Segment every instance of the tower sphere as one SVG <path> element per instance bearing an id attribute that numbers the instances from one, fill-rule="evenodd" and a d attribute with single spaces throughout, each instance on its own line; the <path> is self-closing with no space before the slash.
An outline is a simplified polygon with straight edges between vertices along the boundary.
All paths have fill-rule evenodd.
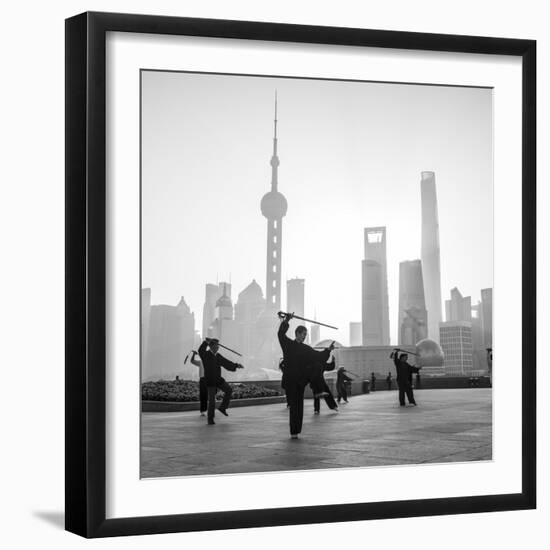
<path id="1" fill-rule="evenodd" d="M 264 195 L 261 201 L 261 209 L 263 216 L 269 219 L 280 219 L 286 215 L 288 203 L 285 197 L 279 191 L 270 191 Z"/>
<path id="2" fill-rule="evenodd" d="M 417 355 L 416 362 L 416 366 L 442 366 L 444 363 L 444 355 L 441 348 L 437 342 L 428 338 L 419 341 L 416 345 L 416 351 Z"/>

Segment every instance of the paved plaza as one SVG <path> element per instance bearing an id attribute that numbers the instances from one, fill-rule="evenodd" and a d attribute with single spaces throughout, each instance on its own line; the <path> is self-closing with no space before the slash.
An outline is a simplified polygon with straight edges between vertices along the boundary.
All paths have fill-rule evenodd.
<path id="1" fill-rule="evenodd" d="M 313 415 L 313 400 L 305 400 L 303 430 L 299 440 L 289 439 L 288 414 L 284 404 L 260 405 L 228 409 L 229 418 L 216 413 L 216 425 L 209 427 L 197 411 L 169 413 L 144 413 L 142 417 L 142 442 L 141 469 L 142 477 L 157 477 L 352 467 L 487 460 L 492 458 L 492 422 L 491 389 L 468 389 L 419 390 L 415 392 L 418 407 L 398 407 L 397 391 L 383 391 L 350 397 L 349 404 L 342 404 L 338 413 L 329 410 L 323 400 L 320 415 Z"/>

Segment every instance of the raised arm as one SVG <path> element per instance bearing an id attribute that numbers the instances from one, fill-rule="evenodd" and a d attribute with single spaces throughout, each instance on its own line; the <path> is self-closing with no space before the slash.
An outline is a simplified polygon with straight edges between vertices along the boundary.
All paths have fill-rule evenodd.
<path id="1" fill-rule="evenodd" d="M 196 366 L 200 368 L 202 366 L 202 362 L 201 361 L 196 359 L 197 352 L 193 350 L 192 353 L 190 360 L 191 363 Z"/>
<path id="2" fill-rule="evenodd" d="M 198 353 L 203 364 L 204 366 L 205 364 L 205 358 L 208 345 L 208 341 L 205 339 L 201 344 L 198 349 Z"/>
<path id="3" fill-rule="evenodd" d="M 289 328 L 289 323 L 287 318 L 285 317 L 280 324 L 277 335 L 281 347 L 284 353 L 288 346 L 291 341 L 286 334 Z"/>
<path id="4" fill-rule="evenodd" d="M 398 353 L 394 350 L 390 355 L 390 358 L 393 359 L 394 364 L 397 370 L 399 363 Z"/>

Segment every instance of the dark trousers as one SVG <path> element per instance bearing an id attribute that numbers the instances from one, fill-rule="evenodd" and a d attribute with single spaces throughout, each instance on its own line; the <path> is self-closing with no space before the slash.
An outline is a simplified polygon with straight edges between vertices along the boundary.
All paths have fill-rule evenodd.
<path id="1" fill-rule="evenodd" d="M 201 377 L 199 381 L 199 391 L 200 411 L 201 413 L 207 411 L 208 396 L 208 392 L 205 378 Z"/>
<path id="2" fill-rule="evenodd" d="M 326 384 L 323 374 L 323 368 L 319 366 L 311 366 L 313 367 L 308 367 L 307 372 L 308 381 L 312 390 L 314 395 L 327 391 L 329 391 L 328 386 L 325 390 Z"/>
<path id="3" fill-rule="evenodd" d="M 325 401 L 327 405 L 330 409 L 334 409 L 338 408 L 333 396 L 326 382 L 325 381 L 323 386 L 322 391 L 328 393 L 328 395 L 324 396 Z M 320 398 L 315 396 L 314 401 L 314 410 L 318 412 L 320 411 Z"/>
<path id="4" fill-rule="evenodd" d="M 345 384 L 346 383 L 342 383 L 337 385 L 337 399 L 339 404 L 342 398 L 346 402 L 348 397 L 347 394 L 347 390 Z"/>
<path id="5" fill-rule="evenodd" d="M 231 398 L 232 390 L 228 383 L 224 380 L 219 382 L 214 386 L 207 386 L 208 396 L 208 406 L 207 408 L 208 412 L 207 416 L 209 420 L 213 420 L 215 415 L 215 409 L 216 393 L 219 388 L 223 393 L 222 402 L 219 409 L 224 410 L 228 408 Z"/>
<path id="6" fill-rule="evenodd" d="M 398 383 L 399 391 L 399 399 L 400 405 L 405 405 L 405 394 L 410 404 L 415 404 L 415 400 L 414 398 L 412 384 L 410 383 Z"/>
<path id="7" fill-rule="evenodd" d="M 304 393 L 306 382 L 304 381 L 289 381 L 287 380 L 285 384 L 285 389 L 287 398 L 287 402 L 289 406 L 289 419 L 290 435 L 297 435 L 302 431 L 304 399 Z"/>

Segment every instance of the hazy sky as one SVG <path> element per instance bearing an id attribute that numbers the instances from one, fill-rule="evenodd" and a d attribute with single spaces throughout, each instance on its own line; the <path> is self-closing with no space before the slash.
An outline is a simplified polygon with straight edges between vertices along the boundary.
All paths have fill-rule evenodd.
<path id="1" fill-rule="evenodd" d="M 371 226 L 387 226 L 387 256 L 391 338 L 396 343 L 399 261 L 420 258 L 421 219 L 420 172 L 435 171 L 439 207 L 442 295 L 445 300 L 455 285 L 476 304 L 482 288 L 493 286 L 492 90 L 484 89 L 143 71 L 142 80 L 142 285 L 152 289 L 152 304 L 176 304 L 182 295 L 193 310 L 200 331 L 205 283 L 232 279 L 234 304 L 240 291 L 255 278 L 265 292 L 266 221 L 260 213 L 260 199 L 270 188 L 275 89 L 278 94 L 279 191 L 288 199 L 288 212 L 283 221 L 282 262 L 282 307 L 286 305 L 286 279 L 294 277 L 305 278 L 305 314 L 341 328 L 338 332 L 323 328 L 320 336 L 349 342 L 349 321 L 361 321 L 361 261 L 363 257 L 363 228 Z"/>

